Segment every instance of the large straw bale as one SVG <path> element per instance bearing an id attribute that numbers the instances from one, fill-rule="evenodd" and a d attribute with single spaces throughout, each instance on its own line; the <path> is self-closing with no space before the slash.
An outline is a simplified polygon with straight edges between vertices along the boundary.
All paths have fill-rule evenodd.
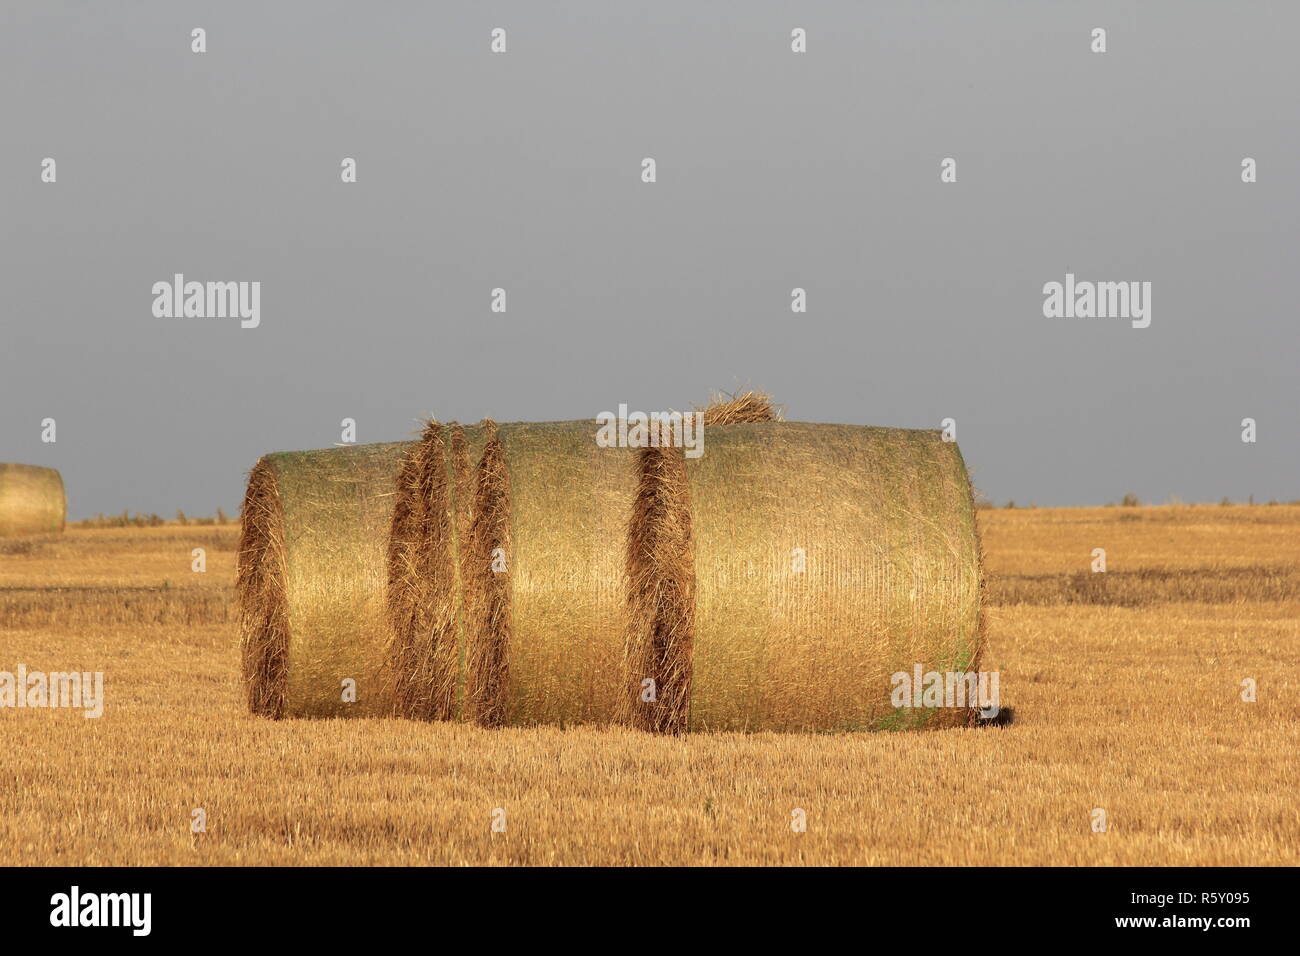
<path id="1" fill-rule="evenodd" d="M 594 422 L 429 424 L 419 441 L 266 456 L 250 475 L 239 569 L 246 672 L 253 711 L 273 716 L 396 714 L 423 719 L 464 719 L 488 726 L 619 722 L 654 731 L 890 729 L 965 722 L 969 710 L 896 709 L 889 704 L 894 672 L 975 670 L 981 645 L 980 560 L 970 485 L 958 448 L 936 432 L 772 421 L 777 412 L 763 396 L 744 395 L 707 409 L 704 456 L 688 459 L 680 447 L 599 447 Z M 357 702 L 343 700 L 342 681 L 356 681 Z"/>

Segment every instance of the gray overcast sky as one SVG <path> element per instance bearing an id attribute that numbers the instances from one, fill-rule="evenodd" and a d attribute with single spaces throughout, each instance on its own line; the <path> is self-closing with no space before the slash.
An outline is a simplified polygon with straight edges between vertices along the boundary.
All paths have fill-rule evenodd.
<path id="1" fill-rule="evenodd" d="M 356 418 L 360 442 L 406 438 L 428 412 L 445 420 L 594 418 L 602 409 L 683 407 L 714 389 L 756 384 L 774 392 L 792 419 L 933 428 L 950 416 L 978 487 L 997 501 L 1098 505 L 1132 491 L 1144 499 L 1300 498 L 1295 275 L 1300 224 L 1300 5 L 1289 3 L 725 3 L 658 0 L 653 3 L 5 3 L 0 10 L 0 265 L 4 286 L 0 367 L 0 458 L 61 468 L 74 519 L 99 512 L 237 509 L 246 472 L 263 452 L 332 445 L 343 417 Z M 1070 271 L 1082 279 L 1152 282 L 1152 326 L 1138 331 L 1121 319 L 1044 319 L 1042 286 Z M 243 330 L 236 319 L 155 319 L 151 286 L 178 271 L 191 280 L 260 280 L 262 326 Z M 809 313 L 791 314 L 790 289 L 807 288 Z M 342 157 L 356 157 L 359 183 L 340 183 Z M 494 286 L 508 289 L 508 313 L 488 311 Z M 491 55 L 489 32 L 505 27 L 509 52 Z M 790 30 L 808 30 L 808 53 L 790 53 Z M 1095 26 L 1108 29 L 1108 53 L 1088 51 Z M 208 53 L 190 53 L 191 28 L 206 28 Z M 58 443 L 40 442 L 42 418 L 58 419 Z M 1258 160 L 1259 183 L 1240 182 L 1244 156 Z M 1259 442 L 1241 443 L 1242 418 L 1258 419 Z M 940 184 L 939 162 L 957 159 L 957 183 Z M 640 183 L 640 160 L 657 160 L 658 183 Z M 57 160 L 57 184 L 39 181 L 45 156 Z"/>

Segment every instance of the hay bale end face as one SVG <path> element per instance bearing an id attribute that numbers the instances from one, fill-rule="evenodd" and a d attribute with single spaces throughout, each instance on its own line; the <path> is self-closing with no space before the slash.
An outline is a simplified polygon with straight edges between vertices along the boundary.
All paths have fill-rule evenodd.
<path id="1" fill-rule="evenodd" d="M 0 463 L 0 536 L 36 534 L 61 533 L 66 527 L 66 497 L 61 474 L 56 469 L 22 464 Z"/>

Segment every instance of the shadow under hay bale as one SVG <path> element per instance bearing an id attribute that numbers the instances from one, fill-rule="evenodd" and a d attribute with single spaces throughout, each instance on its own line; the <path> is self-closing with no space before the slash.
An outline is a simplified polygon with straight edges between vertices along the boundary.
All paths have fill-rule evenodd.
<path id="1" fill-rule="evenodd" d="M 1014 723 L 1016 716 L 1014 709 L 1010 707 L 1000 707 L 995 715 L 985 718 L 979 711 L 975 712 L 974 726 L 984 728 L 995 728 L 1007 727 Z"/>

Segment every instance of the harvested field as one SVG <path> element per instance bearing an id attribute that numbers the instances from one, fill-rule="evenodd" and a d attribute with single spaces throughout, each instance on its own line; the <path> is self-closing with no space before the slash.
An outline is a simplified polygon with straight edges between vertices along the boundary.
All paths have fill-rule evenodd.
<path id="1" fill-rule="evenodd" d="M 1000 670 L 1003 701 L 1016 715 L 1009 726 L 863 734 L 701 733 L 673 739 L 625 729 L 500 728 L 377 718 L 267 721 L 246 712 L 233 601 L 235 528 L 76 529 L 27 549 L 0 550 L 0 669 L 99 670 L 105 673 L 105 715 L 92 721 L 68 710 L 0 710 L 8 745 L 0 751 L 0 844 L 13 864 L 870 864 L 1295 865 L 1300 862 L 1300 772 L 1292 756 L 1300 749 L 1300 594 L 1282 582 L 1300 562 L 1300 506 L 979 511 L 991 595 L 983 667 Z M 1106 584 L 1081 584 L 1097 546 L 1107 550 Z M 191 573 L 191 548 L 207 547 L 207 573 Z M 191 811 L 207 810 L 207 832 L 191 834 Z M 807 833 L 791 832 L 791 811 L 807 811 Z M 1256 681 L 1258 701 L 1241 701 L 1242 679 Z M 495 808 L 506 811 L 506 833 L 490 832 Z M 1096 808 L 1107 813 L 1107 833 L 1089 829 Z"/>

